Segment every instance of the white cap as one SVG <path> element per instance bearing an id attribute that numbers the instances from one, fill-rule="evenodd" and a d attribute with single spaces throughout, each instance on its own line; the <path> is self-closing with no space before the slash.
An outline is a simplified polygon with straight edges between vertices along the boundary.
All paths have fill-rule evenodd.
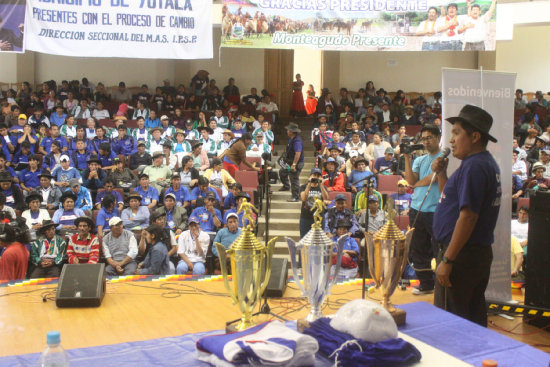
<path id="1" fill-rule="evenodd" d="M 169 117 L 166 115 L 162 115 L 160 119 L 161 121 L 165 120 L 169 120 Z"/>
<path id="2" fill-rule="evenodd" d="M 69 157 L 66 155 L 61 155 L 60 160 L 60 162 L 65 161 L 70 161 Z"/>
<path id="3" fill-rule="evenodd" d="M 359 155 L 358 151 L 356 150 L 351 150 L 349 154 L 349 156 L 350 158 L 354 157 L 358 157 Z"/>
<path id="4" fill-rule="evenodd" d="M 114 216 L 116 217 L 112 217 L 109 221 L 109 226 L 112 227 L 117 225 L 122 222 L 122 219 L 118 217 Z"/>

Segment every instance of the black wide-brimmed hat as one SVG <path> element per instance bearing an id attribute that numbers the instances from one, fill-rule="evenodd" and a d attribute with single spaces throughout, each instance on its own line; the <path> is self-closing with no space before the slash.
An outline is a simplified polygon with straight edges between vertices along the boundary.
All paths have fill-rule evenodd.
<path id="1" fill-rule="evenodd" d="M 488 112 L 481 108 L 476 106 L 470 105 L 465 105 L 461 110 L 458 116 L 454 117 L 450 117 L 445 119 L 452 124 L 459 122 L 464 123 L 472 127 L 488 137 L 489 140 L 496 143 L 497 139 L 490 135 L 489 132 L 492 126 L 493 120 L 492 116 Z"/>
<path id="2" fill-rule="evenodd" d="M 37 230 L 38 234 L 43 234 L 48 228 L 53 227 L 57 227 L 57 224 L 55 223 L 51 220 L 44 220 L 41 227 Z"/>
<path id="3" fill-rule="evenodd" d="M 38 178 L 45 177 L 49 179 L 53 179 L 53 177 L 50 172 L 46 170 L 42 170 L 40 174 L 39 173 Z"/>
<path id="4" fill-rule="evenodd" d="M 27 205 L 31 203 L 30 202 L 34 200 L 39 200 L 41 203 L 42 199 L 43 199 L 41 194 L 37 192 L 32 192 L 25 198 L 25 203 L 26 201 Z"/>
<path id="5" fill-rule="evenodd" d="M 291 122 L 286 128 L 287 130 L 296 133 L 300 133 L 301 131 L 301 130 L 297 124 Z"/>

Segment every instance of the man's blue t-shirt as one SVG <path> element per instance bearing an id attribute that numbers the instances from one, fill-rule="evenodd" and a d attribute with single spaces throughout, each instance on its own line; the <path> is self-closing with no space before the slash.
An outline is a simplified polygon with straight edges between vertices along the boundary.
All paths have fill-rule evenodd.
<path id="1" fill-rule="evenodd" d="M 216 232 L 217 230 L 216 226 L 215 226 L 212 214 L 204 207 L 199 207 L 194 209 L 190 217 L 195 217 L 199 218 L 199 224 L 201 229 L 206 232 Z M 214 209 L 216 216 L 223 226 L 223 218 L 220 211 L 218 209 Z"/>
<path id="2" fill-rule="evenodd" d="M 210 187 L 209 186 L 206 192 L 204 192 L 202 191 L 199 186 L 197 186 L 191 191 L 190 196 L 190 200 L 198 200 L 199 197 L 205 198 L 207 192 L 209 191 L 214 192 L 218 201 L 220 201 L 220 198 L 217 192 L 214 188 Z"/>
<path id="3" fill-rule="evenodd" d="M 41 174 L 41 170 L 37 170 L 33 172 L 32 172 L 29 167 L 21 172 L 20 177 L 21 182 L 28 188 L 38 188 L 40 185 L 40 178 L 37 176 Z"/>
<path id="4" fill-rule="evenodd" d="M 133 190 L 138 193 L 142 196 L 142 200 L 141 205 L 146 206 L 150 205 L 153 200 L 155 200 L 158 202 L 159 198 L 159 194 L 156 188 L 149 186 L 147 191 L 146 191 L 140 186 L 139 186 Z"/>
<path id="5" fill-rule="evenodd" d="M 412 166 L 412 171 L 418 174 L 419 180 L 420 180 L 427 176 L 432 174 L 431 163 L 442 154 L 440 152 L 434 155 L 427 154 L 415 159 Z M 435 181 L 421 209 L 421 212 L 434 212 L 436 208 L 440 195 L 437 183 Z M 428 186 L 415 187 L 412 197 L 411 207 L 418 211 L 428 189 Z"/>
<path id="6" fill-rule="evenodd" d="M 491 154 L 487 150 L 467 157 L 463 160 L 460 166 L 452 175 L 447 182 L 434 215 L 433 226 L 434 236 L 437 241 L 444 244 L 450 243 L 461 209 L 467 207 L 479 215 L 473 231 L 465 245 L 490 246 L 494 240 L 494 232 L 500 208 L 501 194 L 500 169 Z"/>

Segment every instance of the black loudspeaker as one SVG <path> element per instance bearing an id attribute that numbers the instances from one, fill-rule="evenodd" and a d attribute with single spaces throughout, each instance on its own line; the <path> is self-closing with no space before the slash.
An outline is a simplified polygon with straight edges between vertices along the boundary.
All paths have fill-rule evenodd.
<path id="1" fill-rule="evenodd" d="M 528 243 L 528 247 L 526 263 L 526 281 L 525 304 L 531 306 L 541 308 L 550 309 L 550 204 L 550 192 L 542 191 L 536 191 L 530 198 L 529 220 Z M 525 317 L 531 319 L 528 323 L 540 327 L 550 325 L 550 318 L 537 318 L 533 319 L 528 315 Z"/>
<path id="2" fill-rule="evenodd" d="M 271 275 L 266 289 L 264 295 L 270 298 L 282 298 L 287 286 L 288 276 L 288 260 L 284 258 L 273 258 L 272 261 Z"/>
<path id="3" fill-rule="evenodd" d="M 105 274 L 105 264 L 66 264 L 63 268 L 60 276 L 56 296 L 56 303 L 57 307 L 96 307 L 100 306 L 105 294 L 106 281 Z"/>

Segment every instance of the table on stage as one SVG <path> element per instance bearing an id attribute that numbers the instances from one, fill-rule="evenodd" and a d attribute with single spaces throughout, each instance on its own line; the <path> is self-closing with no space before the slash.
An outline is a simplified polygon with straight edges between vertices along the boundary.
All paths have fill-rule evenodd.
<path id="1" fill-rule="evenodd" d="M 166 353 L 162 348 L 173 349 L 175 345 L 187 344 L 187 350 L 194 347 L 194 340 L 210 331 L 223 329 L 226 321 L 239 318 L 238 308 L 233 305 L 220 280 L 205 281 L 142 282 L 109 282 L 103 304 L 97 308 L 58 309 L 53 300 L 56 284 L 0 288 L 0 330 L 2 341 L 0 345 L 0 356 L 11 356 L 0 359 L 0 365 L 34 365 L 37 355 L 12 356 L 40 352 L 45 348 L 45 334 L 51 330 L 60 330 L 64 349 L 96 347 L 71 351 L 71 357 L 93 353 L 95 360 L 100 353 L 107 355 L 119 349 L 127 354 L 128 365 L 132 365 L 130 355 L 134 358 L 148 348 L 160 348 L 158 356 L 168 358 L 157 365 L 166 365 L 168 360 L 181 361 L 179 357 Z M 470 363 L 476 364 L 485 358 L 494 357 L 499 360 L 499 366 L 549 366 L 550 355 L 442 311 L 425 302 L 408 303 L 402 307 L 407 311 L 407 325 L 400 331 Z M 290 320 L 305 317 L 308 309 L 295 284 L 289 283 L 284 299 L 274 299 L 269 301 L 272 311 Z M 356 283 L 345 285 L 335 285 L 329 298 L 329 307 L 325 307 L 324 314 L 334 313 L 341 304 L 361 297 L 361 285 Z M 432 302 L 432 295 L 412 296 L 410 292 L 397 290 L 392 300 L 397 304 L 419 301 Z M 270 320 L 272 316 L 260 315 L 256 320 L 260 322 Z M 374 291 L 373 297 L 380 296 Z"/>

